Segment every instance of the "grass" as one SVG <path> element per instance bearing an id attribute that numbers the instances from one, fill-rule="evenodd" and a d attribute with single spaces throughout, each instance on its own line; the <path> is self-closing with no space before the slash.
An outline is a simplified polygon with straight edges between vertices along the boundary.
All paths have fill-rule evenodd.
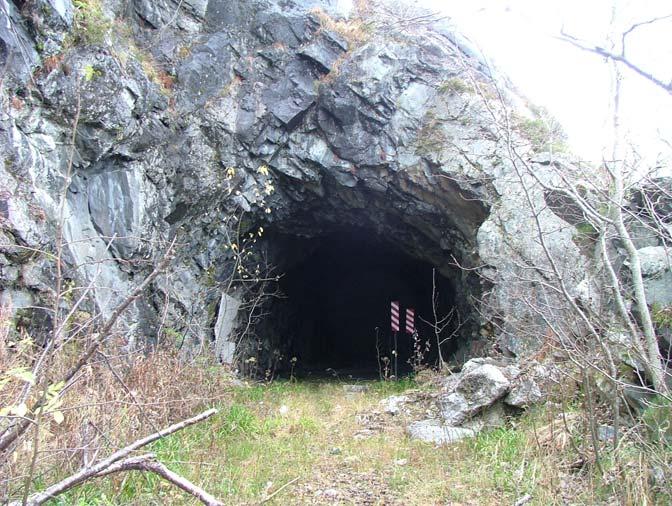
<path id="1" fill-rule="evenodd" d="M 378 404 L 383 397 L 419 387 L 411 378 L 398 382 L 370 382 L 367 393 L 347 393 L 340 382 L 279 382 L 234 389 L 228 402 L 219 404 L 220 412 L 207 422 L 190 428 L 153 444 L 150 449 L 172 469 L 198 484 L 228 504 L 256 504 L 285 484 L 297 480 L 272 499 L 268 504 L 321 504 L 325 502 L 324 493 L 341 494 L 328 501 L 343 504 L 364 504 L 372 494 L 386 504 L 422 505 L 429 504 L 510 504 L 529 493 L 532 497 L 530 504 L 562 504 L 567 500 L 577 504 L 598 504 L 614 496 L 615 488 L 601 484 L 593 467 L 576 470 L 569 469 L 566 463 L 575 460 L 574 450 L 568 439 L 560 437 L 565 424 L 554 424 L 558 414 L 549 409 L 532 410 L 507 426 L 482 433 L 476 438 L 442 448 L 411 440 L 403 433 L 403 419 L 380 414 Z M 197 504 L 194 500 L 152 476 L 127 474 L 90 483 L 63 496 L 57 504 L 105 505 L 110 504 Z M 362 414 L 382 418 L 382 426 L 367 437 L 359 437 L 360 431 L 372 423 L 358 422 Z M 572 431 L 579 426 L 571 409 L 566 416 Z M 642 490 L 630 485 L 631 499 L 641 499 Z"/>
<path id="2" fill-rule="evenodd" d="M 437 379 L 425 375 L 393 382 L 369 381 L 365 393 L 349 393 L 340 381 L 283 381 L 247 386 L 231 385 L 221 367 L 208 367 L 204 364 L 185 365 L 170 353 L 151 354 L 128 369 L 123 361 L 114 362 L 124 383 L 144 407 L 142 414 L 101 364 L 95 365 L 68 396 L 63 407 L 65 422 L 49 425 L 39 446 L 44 450 L 33 487 L 40 489 L 75 471 L 82 462 L 76 450 L 56 450 L 82 447 L 82 425 L 91 420 L 111 441 L 102 445 L 101 456 L 160 427 L 215 405 L 220 411 L 212 418 L 158 441 L 141 451 L 153 451 L 164 464 L 228 504 L 256 504 L 286 485 L 268 504 L 459 504 L 488 505 L 511 504 L 529 493 L 532 505 L 573 504 L 669 504 L 669 487 L 651 484 L 648 473 L 652 465 L 669 469 L 672 451 L 665 442 L 649 450 L 625 437 L 617 454 L 602 448 L 603 477 L 595 466 L 580 405 L 565 409 L 564 418 L 559 418 L 560 407 L 548 405 L 509 419 L 504 427 L 482 432 L 475 438 L 441 448 L 409 439 L 405 432 L 407 414 L 392 416 L 381 412 L 380 399 L 412 391 L 431 397 L 432 389 L 425 386 Z M 196 505 L 196 500 L 153 475 L 129 472 L 91 481 L 52 501 L 59 505 L 142 505 L 149 504 Z M 21 476 L 21 467 L 9 467 L 14 476 Z M 19 452 L 17 466 L 26 459 L 24 453 Z M 655 411 L 651 420 L 665 419 Z"/>

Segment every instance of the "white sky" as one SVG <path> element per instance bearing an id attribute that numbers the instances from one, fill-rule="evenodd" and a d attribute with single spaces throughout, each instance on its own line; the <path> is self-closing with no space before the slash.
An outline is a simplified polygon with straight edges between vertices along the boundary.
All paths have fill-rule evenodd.
<path id="1" fill-rule="evenodd" d="M 423 5 L 446 14 L 460 31 L 477 45 L 532 103 L 545 106 L 564 126 L 574 152 L 590 160 L 599 160 L 610 135 L 610 75 L 608 65 L 598 56 L 584 52 L 556 38 L 564 27 L 564 32 L 605 47 L 615 3 L 617 13 L 615 27 L 619 34 L 636 22 L 672 14 L 672 1 L 665 0 L 417 0 Z M 672 96 L 623 68 L 622 116 L 624 129 L 628 131 L 628 139 L 652 160 L 661 152 L 669 155 L 672 148 L 660 139 L 672 143 Z M 668 82 L 672 80 L 672 18 L 636 29 L 628 38 L 628 59 Z"/>

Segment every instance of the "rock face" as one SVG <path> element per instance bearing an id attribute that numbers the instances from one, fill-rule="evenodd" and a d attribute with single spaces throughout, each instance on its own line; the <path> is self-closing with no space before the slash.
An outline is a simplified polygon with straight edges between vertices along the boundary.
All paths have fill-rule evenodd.
<path id="1" fill-rule="evenodd" d="M 454 284 L 459 308 L 466 320 L 464 344 L 497 331 L 498 348 L 506 354 L 523 354 L 536 347 L 547 329 L 545 321 L 530 309 L 527 299 L 550 297 L 537 282 L 550 267 L 537 238 L 541 232 L 569 286 L 579 285 L 584 260 L 573 241 L 574 227 L 547 208 L 539 180 L 554 180 L 548 159 L 534 157 L 523 131 L 512 134 L 534 177 L 513 164 L 481 93 L 492 94 L 492 80 L 482 61 L 458 33 L 438 22 L 420 26 L 410 35 L 383 21 L 367 29 L 343 2 L 223 0 L 105 2 L 105 14 L 128 26 L 126 31 L 110 31 L 96 43 L 65 48 L 75 9 L 69 0 L 36 2 L 22 17 L 12 2 L 2 1 L 1 66 L 7 65 L 12 86 L 2 87 L 0 191 L 2 302 L 19 309 L 52 296 L 53 271 L 43 257 L 20 254 L 27 249 L 53 250 L 56 225 L 63 217 L 69 280 L 95 286 L 90 309 L 107 316 L 166 249 L 167 242 L 177 234 L 179 246 L 172 266 L 134 304 L 123 325 L 128 336 L 155 336 L 158 321 L 200 345 L 216 339 L 219 358 L 231 361 L 243 334 L 235 335 L 235 324 L 258 320 L 233 314 L 232 307 L 253 308 L 250 281 L 261 276 L 263 241 L 279 265 L 288 254 L 261 237 L 262 228 L 295 237 L 319 237 L 332 228 L 362 228 L 372 234 L 393 235 L 405 253 L 435 265 Z M 508 390 L 509 380 L 486 364 L 467 374 L 445 406 L 465 418 Z M 480 381 L 485 379 L 493 389 L 481 398 Z M 241 270 L 243 238 L 250 254 Z"/>

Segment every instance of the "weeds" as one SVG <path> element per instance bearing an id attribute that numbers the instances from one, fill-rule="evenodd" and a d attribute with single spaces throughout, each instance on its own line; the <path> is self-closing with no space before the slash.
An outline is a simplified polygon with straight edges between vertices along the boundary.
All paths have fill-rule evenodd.
<path id="1" fill-rule="evenodd" d="M 106 16 L 103 10 L 103 5 L 101 0 L 74 0 L 73 3 L 75 12 L 71 39 L 65 46 L 84 45 L 96 45 L 103 44 L 106 38 L 112 30 L 113 24 Z"/>
<path id="2" fill-rule="evenodd" d="M 474 92 L 470 85 L 461 79 L 457 77 L 453 77 L 441 83 L 437 88 L 439 93 L 446 94 L 455 94 L 472 93 Z"/>
<path id="3" fill-rule="evenodd" d="M 100 387 L 115 380 L 98 363 L 68 399 L 70 408 L 61 427 L 52 423 L 53 439 L 44 435 L 48 448 L 86 446 L 71 439 L 88 417 L 122 440 L 150 418 L 153 423 L 182 416 L 178 412 L 202 403 L 220 406 L 220 412 L 205 423 L 153 443 L 151 450 L 173 470 L 199 483 L 230 504 L 255 503 L 290 483 L 270 504 L 300 504 L 318 501 L 323 490 L 336 489 L 346 494 L 346 503 L 362 503 L 369 494 L 402 504 L 417 505 L 459 502 L 489 505 L 510 504 L 529 494 L 534 505 L 574 503 L 665 504 L 670 495 L 664 481 L 653 482 L 650 471 L 670 465 L 670 447 L 657 446 L 655 463 L 634 439 L 625 437 L 618 454 L 603 452 L 604 480 L 599 475 L 595 466 L 581 456 L 591 454 L 586 447 L 585 421 L 579 408 L 572 406 L 564 410 L 550 406 L 529 411 L 500 428 L 482 432 L 476 438 L 441 448 L 408 439 L 405 433 L 403 414 L 387 418 L 375 433 L 359 438 L 362 416 L 375 419 L 381 398 L 423 387 L 413 378 L 370 382 L 368 392 L 352 396 L 344 392 L 339 382 L 277 382 L 230 388 L 218 368 L 207 370 L 179 366 L 170 353 L 163 352 L 137 362 L 123 377 L 143 405 L 144 414 L 116 389 Z M 54 504 L 192 504 L 189 498 L 152 476 L 129 474 L 89 483 L 64 495 Z M 180 391 L 192 394 L 178 402 L 163 404 L 161 399 L 179 396 Z M 79 396 L 99 390 L 95 401 Z M 36 478 L 49 483 L 48 474 Z M 143 403 L 155 396 L 157 403 Z M 70 458 L 81 458 L 75 452 Z"/>
<path id="4" fill-rule="evenodd" d="M 349 43 L 351 47 L 359 47 L 369 40 L 372 35 L 372 25 L 368 23 L 360 16 L 344 20 L 335 20 L 330 15 L 320 8 L 315 8 L 311 12 L 317 19 L 323 29 L 336 33 L 345 39 Z"/>
<path id="5" fill-rule="evenodd" d="M 60 397 L 52 396 L 56 402 L 44 404 L 45 417 L 39 431 L 39 452 L 33 487 L 53 482 L 68 475 L 98 455 L 123 446 L 151 429 L 166 425 L 192 414 L 198 409 L 216 403 L 229 396 L 230 386 L 229 377 L 221 367 L 215 371 L 204 368 L 202 364 L 186 365 L 181 363 L 174 349 L 162 349 L 145 356 L 116 355 L 111 352 L 121 348 L 117 342 L 109 342 L 97 353 L 72 386 Z M 7 330 L 4 340 L 9 351 L 0 355 L 0 371 L 13 372 L 0 376 L 0 406 L 15 408 L 12 403 L 28 378 L 29 366 L 40 349 L 23 330 L 20 334 L 5 320 L 3 327 Z M 15 496 L 22 483 L 16 479 L 25 473 L 26 463 L 30 460 L 31 444 L 25 444 L 13 452 L 11 461 L 3 462 L 0 483 L 0 493 L 4 496 Z M 59 378 L 61 371 L 68 370 L 86 345 L 88 337 L 83 336 L 67 343 L 50 367 L 50 376 Z M 90 492 L 72 491 L 65 495 L 62 504 L 77 503 L 68 499 L 100 489 L 104 480 L 96 480 L 82 489 Z M 165 453 L 176 440 L 168 438 L 155 444 L 158 454 Z M 62 385 L 49 383 L 46 392 L 48 396 Z M 126 478 L 121 476 L 109 479 L 117 484 Z M 179 450 L 186 455 L 191 449 L 188 445 Z M 0 416 L 12 416 L 8 411 Z M 97 492 L 97 497 L 102 500 L 101 493 Z M 32 405 L 30 398 L 26 404 Z"/>

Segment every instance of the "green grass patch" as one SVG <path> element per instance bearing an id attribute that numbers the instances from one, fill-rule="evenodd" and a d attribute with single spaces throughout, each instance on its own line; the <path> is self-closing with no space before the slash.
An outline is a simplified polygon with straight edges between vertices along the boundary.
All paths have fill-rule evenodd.
<path id="1" fill-rule="evenodd" d="M 565 410 L 574 440 L 561 445 L 563 439 L 546 438 L 548 423 L 558 419 L 558 406 L 542 407 L 528 411 L 504 427 L 485 431 L 474 438 L 443 447 L 410 440 L 404 430 L 404 415 L 381 416 L 379 402 L 381 398 L 421 387 L 410 377 L 397 382 L 360 382 L 370 387 L 363 393 L 346 392 L 341 381 L 277 382 L 233 389 L 230 399 L 219 406 L 219 413 L 201 424 L 195 425 L 152 444 L 147 450 L 155 452 L 163 463 L 228 504 L 255 504 L 286 483 L 299 479 L 280 493 L 268 504 L 331 503 L 326 497 L 313 494 L 329 489 L 348 490 L 348 504 L 362 503 L 366 494 L 390 498 L 409 506 L 455 503 L 492 505 L 511 504 L 529 492 L 533 505 L 562 504 L 568 496 L 573 504 L 627 503 L 636 505 L 649 498 L 669 499 L 669 492 L 647 485 L 649 464 L 638 446 L 623 443 L 619 462 L 628 473 L 608 485 L 601 481 L 594 465 L 577 471 L 569 470 L 567 464 L 576 460 L 574 445 L 581 447 L 582 427 L 577 405 Z M 150 474 L 127 473 L 96 480 L 66 494 L 53 504 L 109 505 L 116 504 L 199 504 L 192 498 Z M 615 473 L 618 459 L 604 450 L 603 464 L 608 473 Z M 668 465 L 671 451 L 661 446 L 656 462 Z M 365 437 L 359 437 L 362 430 L 382 423 L 381 429 Z M 553 430 L 559 434 L 565 425 L 560 423 Z"/>
<path id="2" fill-rule="evenodd" d="M 400 394 L 407 390 L 417 388 L 418 384 L 412 376 L 408 376 L 399 379 L 398 381 L 375 381 L 370 383 L 370 387 L 373 392 L 384 395 L 391 395 Z"/>

